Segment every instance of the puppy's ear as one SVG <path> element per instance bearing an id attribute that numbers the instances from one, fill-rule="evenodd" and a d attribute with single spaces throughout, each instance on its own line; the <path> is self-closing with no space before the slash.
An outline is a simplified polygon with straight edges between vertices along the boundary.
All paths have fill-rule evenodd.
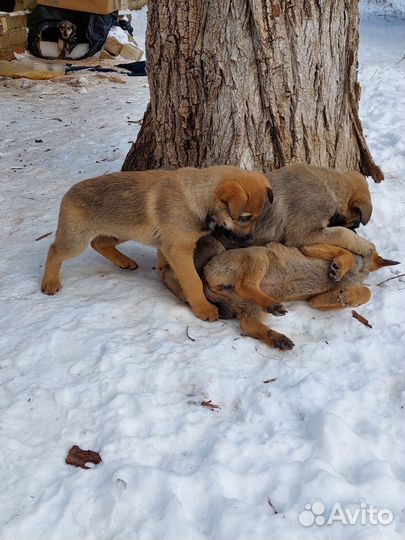
<path id="1" fill-rule="evenodd" d="M 359 215 L 360 220 L 363 225 L 366 225 L 369 221 L 371 217 L 372 211 L 372 205 L 371 201 L 368 197 L 360 196 L 355 195 L 350 202 L 350 211 Z"/>
<path id="2" fill-rule="evenodd" d="M 401 262 L 385 259 L 381 257 L 381 256 L 376 253 L 373 253 L 370 263 L 369 267 L 369 271 L 371 272 L 379 269 L 386 266 L 398 265 Z"/>
<path id="3" fill-rule="evenodd" d="M 227 207 L 230 215 L 233 220 L 237 219 L 240 215 L 247 202 L 248 198 L 246 193 L 239 183 L 231 181 L 225 183 L 220 186 L 217 192 L 217 196 Z"/>

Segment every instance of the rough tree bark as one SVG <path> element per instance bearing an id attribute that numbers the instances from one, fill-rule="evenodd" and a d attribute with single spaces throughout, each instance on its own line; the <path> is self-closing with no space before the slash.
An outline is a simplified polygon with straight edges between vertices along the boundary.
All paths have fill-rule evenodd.
<path id="1" fill-rule="evenodd" d="M 150 0 L 148 13 L 147 60 L 150 100 L 139 135 L 126 157 L 122 170 L 135 170 L 228 164 L 269 171 L 295 161 L 302 161 L 318 165 L 358 170 L 377 181 L 383 180 L 383 173 L 374 163 L 365 140 L 358 112 L 360 89 L 357 76 L 359 7 L 357 0 L 251 0 Z"/>

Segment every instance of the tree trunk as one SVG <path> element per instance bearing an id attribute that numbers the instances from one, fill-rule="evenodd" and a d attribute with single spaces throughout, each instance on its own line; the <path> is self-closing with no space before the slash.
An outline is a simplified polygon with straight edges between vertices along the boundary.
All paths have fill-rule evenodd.
<path id="1" fill-rule="evenodd" d="M 147 60 L 150 100 L 139 135 L 126 157 L 122 170 L 135 170 L 219 164 L 232 164 L 248 169 L 258 168 L 266 172 L 292 162 L 300 161 L 324 166 L 358 170 L 377 181 L 383 180 L 383 173 L 375 164 L 366 144 L 358 111 L 360 88 L 357 78 L 358 52 L 358 0 L 207 0 L 150 0 L 148 9 Z"/>

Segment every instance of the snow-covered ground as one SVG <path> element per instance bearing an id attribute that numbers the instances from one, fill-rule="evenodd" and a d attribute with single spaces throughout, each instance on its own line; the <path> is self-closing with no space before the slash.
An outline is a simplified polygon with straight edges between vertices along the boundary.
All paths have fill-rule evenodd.
<path id="1" fill-rule="evenodd" d="M 289 335 L 296 343 L 294 351 L 282 353 L 239 335 L 237 321 L 202 323 L 160 286 L 154 267 L 155 251 L 132 243 L 123 248 L 142 265 L 136 273 L 118 270 L 92 250 L 63 266 L 64 291 L 52 298 L 38 292 L 49 237 L 37 239 L 55 230 L 59 200 L 71 183 L 119 168 L 138 128 L 132 121 L 141 118 L 148 100 L 146 79 L 123 77 L 124 84 L 84 73 L 75 85 L 56 82 L 0 81 L 2 126 L 0 215 L 2 252 L 0 263 L 1 426 L 0 519 L 1 539 L 177 539 L 400 539 L 404 538 L 404 412 L 403 408 L 404 278 L 376 284 L 405 271 L 403 265 L 382 270 L 370 278 L 374 299 L 358 310 L 372 323 L 372 330 L 353 319 L 349 310 L 338 313 L 317 313 L 301 302 L 292 304 L 286 317 L 272 321 L 274 328 Z M 370 225 L 362 231 L 386 257 L 405 261 L 403 234 L 405 222 L 404 111 L 405 89 L 404 62 L 397 64 L 404 52 L 404 22 L 367 19 L 361 29 L 362 118 L 372 153 L 387 175 L 383 184 L 371 184 L 375 209 Z M 392 511 L 394 520 L 388 525 L 366 523 L 301 526 L 298 518 L 306 504 L 324 503 L 326 518 L 335 502 L 354 512 L 363 503 Z M 72 444 L 100 452 L 103 462 L 91 470 L 76 469 L 63 462 Z M 221 407 L 212 411 L 200 405 L 208 399 Z"/>

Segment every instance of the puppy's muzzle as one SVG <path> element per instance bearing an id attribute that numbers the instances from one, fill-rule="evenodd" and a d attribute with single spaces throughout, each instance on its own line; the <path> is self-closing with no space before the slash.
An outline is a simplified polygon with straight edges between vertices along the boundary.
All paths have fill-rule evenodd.
<path id="1" fill-rule="evenodd" d="M 360 227 L 360 221 L 358 221 L 354 223 L 348 228 L 357 234 L 356 229 Z"/>

